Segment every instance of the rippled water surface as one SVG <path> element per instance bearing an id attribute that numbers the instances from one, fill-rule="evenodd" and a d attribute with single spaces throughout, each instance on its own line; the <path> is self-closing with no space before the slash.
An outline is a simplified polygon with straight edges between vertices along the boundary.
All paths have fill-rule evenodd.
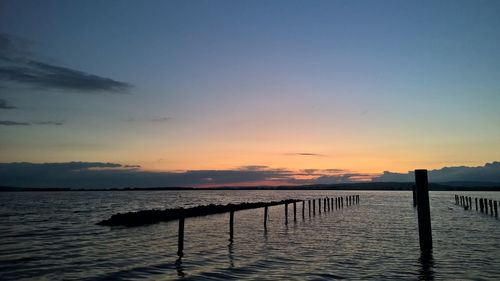
<path id="1" fill-rule="evenodd" d="M 500 220 L 491 216 L 454 206 L 453 192 L 431 192 L 431 210 L 434 251 L 431 259 L 420 259 L 416 213 L 411 204 L 411 192 L 271 191 L 116 191 L 109 192 L 0 192 L 0 280 L 113 280 L 168 280 L 180 278 L 190 280 L 206 279 L 291 280 L 348 279 L 411 280 L 422 279 L 500 280 Z M 263 228 L 263 209 L 240 211 L 235 213 L 235 235 L 233 244 L 228 243 L 228 214 L 223 214 L 187 219 L 185 225 L 185 254 L 181 261 L 177 261 L 177 222 L 165 222 L 143 227 L 125 228 L 113 228 L 94 225 L 99 221 L 119 212 L 158 208 L 188 207 L 212 203 L 216 204 L 344 196 L 360 194 L 361 204 L 308 217 L 307 209 L 303 220 L 301 203 L 297 207 L 297 221 L 293 221 L 293 208 L 289 209 L 289 225 L 284 224 L 284 206 L 270 207 L 267 232 Z M 500 192 L 464 192 L 459 194 L 500 200 Z"/>

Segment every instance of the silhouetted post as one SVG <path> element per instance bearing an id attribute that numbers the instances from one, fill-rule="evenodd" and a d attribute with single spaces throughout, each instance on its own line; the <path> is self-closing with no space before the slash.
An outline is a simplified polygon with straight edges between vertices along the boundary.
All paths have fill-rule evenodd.
<path id="1" fill-rule="evenodd" d="M 498 217 L 498 209 L 497 202 L 495 199 L 494 204 L 494 212 L 496 217 Z"/>
<path id="2" fill-rule="evenodd" d="M 184 240 L 184 224 L 185 218 L 181 218 L 179 219 L 178 238 L 178 249 L 177 254 L 180 258 L 181 257 L 183 256 Z"/>
<path id="3" fill-rule="evenodd" d="M 288 223 L 288 204 L 285 204 L 285 225 L 289 224 Z"/>
<path id="4" fill-rule="evenodd" d="M 426 252 L 430 252 L 432 249 L 432 239 L 431 222 L 429 200 L 428 183 L 427 170 L 423 169 L 424 170 L 415 170 L 415 175 L 417 198 L 418 221 L 419 235 L 420 247 L 421 251 Z"/>
<path id="5" fill-rule="evenodd" d="M 483 198 L 480 198 L 479 201 L 480 208 L 480 212 L 483 213 L 484 211 L 484 207 Z"/>
<path id="6" fill-rule="evenodd" d="M 319 197 L 318 202 L 318 211 L 320 215 L 321 213 L 321 200 Z"/>
<path id="7" fill-rule="evenodd" d="M 302 217 L 304 221 L 305 219 L 305 201 L 302 201 Z"/>
<path id="8" fill-rule="evenodd" d="M 476 212 L 478 209 L 478 200 L 479 199 L 475 198 L 475 206 Z"/>
<path id="9" fill-rule="evenodd" d="M 469 196 L 469 205 L 471 211 L 472 209 L 472 197 Z"/>
<path id="10" fill-rule="evenodd" d="M 413 207 L 416 207 L 417 206 L 416 193 L 416 186 L 414 185 L 412 185 L 412 195 L 413 203 Z M 456 197 L 455 200 L 456 202 Z"/>
<path id="11" fill-rule="evenodd" d="M 323 203 L 324 201 L 324 212 L 328 211 L 327 210 L 327 206 L 328 208 L 327 203 L 327 198 L 324 198 Z"/>
<path id="12" fill-rule="evenodd" d="M 316 212 L 315 204 L 316 206 L 315 202 L 317 201 L 314 199 L 312 201 L 313 206 L 312 211 L 313 209 L 313 216 L 315 216 Z"/>
<path id="13" fill-rule="evenodd" d="M 293 207 L 294 217 L 294 221 L 296 221 L 296 202 L 293 202 Z"/>
<path id="14" fill-rule="evenodd" d="M 485 197 L 485 199 L 483 199 L 485 211 L 485 214 L 488 214 L 488 201 Z"/>
<path id="15" fill-rule="evenodd" d="M 308 200 L 308 209 L 309 217 L 311 217 L 311 200 Z"/>
<path id="16" fill-rule="evenodd" d="M 229 241 L 232 242 L 233 242 L 234 228 L 234 211 L 230 211 L 230 228 L 229 232 L 230 236 Z"/>
<path id="17" fill-rule="evenodd" d="M 490 198 L 489 203 L 490 215 L 494 216 L 493 215 L 493 203 L 491 199 Z"/>
<path id="18" fill-rule="evenodd" d="M 341 199 L 341 208 L 345 207 L 344 206 L 344 198 L 343 197 L 339 198 Z"/>
<path id="19" fill-rule="evenodd" d="M 268 211 L 268 206 L 265 206 L 264 211 L 264 229 L 267 229 L 267 225 Z"/>

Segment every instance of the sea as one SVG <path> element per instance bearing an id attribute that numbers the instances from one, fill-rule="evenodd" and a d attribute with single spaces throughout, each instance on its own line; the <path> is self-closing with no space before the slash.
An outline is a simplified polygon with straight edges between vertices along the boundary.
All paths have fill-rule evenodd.
<path id="1" fill-rule="evenodd" d="M 212 190 L 191 190 L 187 191 L 78 191 L 56 192 L 0 192 L 0 280 L 333 280 L 337 279 L 356 280 L 500 280 L 500 218 L 475 211 L 474 198 L 485 198 L 500 201 L 500 192 L 430 192 L 430 201 L 433 243 L 433 254 L 423 256 L 419 248 L 417 212 L 413 206 L 411 191 L 402 191 Z M 153 209 L 188 207 L 210 204 L 220 204 L 298 199 L 306 200 L 330 197 L 360 195 L 360 204 L 309 215 L 306 205 L 303 217 L 301 203 L 297 203 L 297 212 L 294 220 L 292 205 L 288 209 L 288 224 L 285 224 L 285 206 L 270 206 L 266 230 L 263 225 L 264 208 L 236 212 L 234 218 L 234 241 L 229 242 L 229 213 L 185 219 L 184 257 L 177 257 L 178 222 L 174 221 L 136 227 L 114 227 L 95 225 L 100 221 L 108 218 L 115 213 Z M 469 211 L 455 204 L 454 194 L 473 197 L 473 208 Z"/>

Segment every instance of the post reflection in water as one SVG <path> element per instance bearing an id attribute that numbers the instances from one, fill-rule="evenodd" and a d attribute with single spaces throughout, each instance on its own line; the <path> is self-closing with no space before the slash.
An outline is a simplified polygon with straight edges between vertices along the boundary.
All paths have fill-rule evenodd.
<path id="1" fill-rule="evenodd" d="M 184 267 L 182 265 L 182 258 L 180 257 L 175 261 L 174 265 L 175 263 L 175 268 L 177 272 L 177 276 L 182 277 L 184 277 L 186 275 L 184 271 Z"/>
<path id="2" fill-rule="evenodd" d="M 233 247 L 233 243 L 230 243 L 228 246 L 228 255 L 230 268 L 234 268 L 235 267 L 234 262 L 234 257 L 233 255 L 234 251 Z"/>
<path id="3" fill-rule="evenodd" d="M 434 280 L 434 271 L 433 266 L 434 268 L 434 262 L 432 252 L 422 252 L 420 258 L 419 257 L 419 262 L 421 266 L 419 272 L 419 280 Z"/>

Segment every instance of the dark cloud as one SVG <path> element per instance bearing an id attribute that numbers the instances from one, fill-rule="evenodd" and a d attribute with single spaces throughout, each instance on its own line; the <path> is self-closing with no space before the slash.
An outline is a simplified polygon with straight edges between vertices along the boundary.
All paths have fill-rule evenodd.
<path id="1" fill-rule="evenodd" d="M 0 121 L 0 125 L 7 126 L 22 126 L 41 125 L 50 125 L 59 126 L 64 124 L 64 122 L 58 121 L 43 121 L 27 122 L 7 121 Z"/>
<path id="2" fill-rule="evenodd" d="M 285 169 L 274 169 L 264 166 L 246 166 L 231 170 L 192 170 L 180 172 L 154 172 L 141 170 L 139 166 L 133 165 L 123 165 L 111 163 L 68 162 L 70 163 L 44 163 L 40 164 L 30 163 L 0 163 L 0 181 L 2 185 L 13 186 L 56 187 L 87 188 L 139 187 L 170 186 L 216 186 L 234 185 L 265 182 L 265 184 L 300 184 L 329 183 L 341 183 L 352 182 L 352 174 L 333 176 L 316 172 L 315 178 L 300 179 L 301 174 Z"/>
<path id="3" fill-rule="evenodd" d="M 500 182 L 500 162 L 491 162 L 493 163 L 488 163 L 483 166 L 473 167 L 460 166 L 456 167 L 446 167 L 439 169 L 428 171 L 429 181 L 438 182 Z M 385 171 L 382 175 L 373 179 L 374 181 L 383 182 L 412 182 L 415 180 L 413 171 L 409 171 L 408 173 L 396 173 Z"/>
<path id="4" fill-rule="evenodd" d="M 18 108 L 10 104 L 5 100 L 4 99 L 0 99 L 0 109 L 14 109 Z"/>
<path id="5" fill-rule="evenodd" d="M 124 92 L 132 87 L 130 84 L 123 82 L 73 69 L 45 63 L 33 58 L 29 55 L 15 51 L 17 41 L 8 35 L 0 33 L 0 81 L 24 85 L 32 86 L 43 89 L 52 89 L 75 90 L 86 92 Z"/>
<path id="6" fill-rule="evenodd" d="M 30 126 L 31 124 L 26 122 L 22 122 L 10 121 L 0 120 L 0 125 L 5 126 Z"/>

